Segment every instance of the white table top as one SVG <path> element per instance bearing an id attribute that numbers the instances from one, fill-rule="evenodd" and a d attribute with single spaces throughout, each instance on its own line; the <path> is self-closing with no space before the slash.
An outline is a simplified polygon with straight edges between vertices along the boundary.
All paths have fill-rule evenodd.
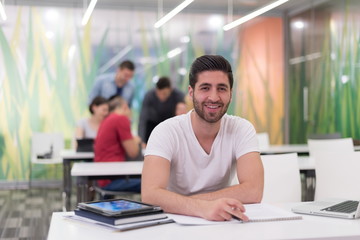
<path id="1" fill-rule="evenodd" d="M 84 239 L 88 240 L 97 239 L 112 239 L 133 240 L 152 239 L 161 240 L 165 239 L 180 240 L 199 240 L 203 239 L 210 240 L 219 240 L 224 239 L 228 240 L 249 239 L 279 239 L 342 239 L 360 239 L 360 219 L 354 220 L 341 219 L 303 215 L 303 220 L 298 220 L 280 221 L 272 222 L 224 224 L 203 226 L 184 226 L 173 223 L 123 232 L 119 232 L 89 224 L 66 219 L 62 216 L 74 214 L 72 212 L 58 212 L 53 214 L 48 236 L 48 240 L 61 240 L 65 239 L 70 240 Z M 277 205 L 289 210 L 294 205 L 299 203 L 287 204 Z"/>
<path id="2" fill-rule="evenodd" d="M 286 153 L 290 153 L 294 152 L 299 153 L 309 153 L 309 148 L 307 144 L 286 144 L 282 145 L 271 145 L 266 149 L 261 150 L 261 153 L 263 154 L 267 154 Z M 360 146 L 354 146 L 354 150 L 356 151 L 360 151 Z"/>
<path id="3" fill-rule="evenodd" d="M 76 151 L 72 149 L 67 149 L 69 150 L 65 150 L 61 151 L 60 156 L 64 159 L 89 159 L 94 158 L 94 153 L 92 152 L 76 152 Z"/>
<path id="4" fill-rule="evenodd" d="M 88 162 L 74 163 L 74 164 L 71 170 L 71 176 L 102 176 L 125 175 L 139 175 L 142 173 L 143 161 L 129 161 L 127 162 Z"/>

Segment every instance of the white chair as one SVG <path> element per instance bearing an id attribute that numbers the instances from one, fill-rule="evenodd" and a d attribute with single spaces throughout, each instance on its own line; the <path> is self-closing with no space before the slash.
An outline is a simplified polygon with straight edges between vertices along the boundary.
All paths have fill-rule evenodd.
<path id="1" fill-rule="evenodd" d="M 316 152 L 330 151 L 347 152 L 354 152 L 354 147 L 352 138 L 341 138 L 339 139 L 308 139 L 309 153 L 309 154 L 312 158 L 315 153 Z"/>
<path id="2" fill-rule="evenodd" d="M 301 185 L 300 172 L 298 164 L 298 158 L 296 153 L 290 153 L 288 154 L 265 155 L 261 155 L 262 162 L 264 167 L 264 189 L 262 202 L 301 202 Z"/>
<path id="3" fill-rule="evenodd" d="M 298 164 L 298 158 L 296 153 L 289 153 L 287 154 L 261 155 L 261 159 L 264 167 L 264 188 L 262 202 L 274 203 L 283 202 L 301 202 L 301 185 L 300 172 Z M 232 185 L 238 184 L 238 180 L 236 174 L 232 179 L 231 184 Z"/>
<path id="4" fill-rule="evenodd" d="M 62 164 L 62 159 L 60 153 L 64 148 L 64 140 L 62 134 L 56 133 L 46 133 L 34 132 L 31 139 L 31 160 L 30 165 L 29 184 L 29 188 L 31 188 L 32 174 L 32 164 Z"/>
<path id="5" fill-rule="evenodd" d="M 268 133 L 264 132 L 262 133 L 257 133 L 256 135 L 259 143 L 259 147 L 260 151 L 267 150 L 270 146 L 269 136 Z"/>
<path id="6" fill-rule="evenodd" d="M 349 153 L 354 152 L 354 148 L 352 138 L 342 138 L 338 139 L 308 139 L 309 154 L 311 161 L 317 162 L 316 161 L 316 157 L 315 157 L 318 152 L 325 152 L 334 151 L 344 153 Z M 315 199 L 315 195 L 314 194 L 316 187 L 317 176 L 313 174 L 309 173 L 306 178 L 306 189 L 307 200 L 311 200 Z"/>
<path id="7" fill-rule="evenodd" d="M 320 200 L 328 198 L 343 198 L 347 199 L 360 200 L 360 188 L 358 185 L 360 182 L 360 152 L 351 152 L 330 151 L 326 152 L 316 152 L 315 155 L 316 173 L 316 177 L 315 200 Z"/>

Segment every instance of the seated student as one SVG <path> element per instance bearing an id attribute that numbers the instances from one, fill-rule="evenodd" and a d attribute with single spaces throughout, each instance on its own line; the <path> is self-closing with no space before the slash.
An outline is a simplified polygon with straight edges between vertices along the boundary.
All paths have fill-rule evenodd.
<path id="1" fill-rule="evenodd" d="M 260 202 L 262 197 L 264 176 L 255 129 L 251 123 L 240 117 L 227 115 L 226 113 L 232 97 L 233 77 L 231 67 L 228 61 L 221 56 L 213 55 L 206 55 L 196 59 L 192 65 L 189 75 L 189 93 L 194 105 L 194 110 L 182 115 L 171 118 L 159 124 L 152 132 L 147 145 L 142 175 L 142 201 L 162 207 L 167 212 L 201 217 L 210 220 L 220 221 L 229 220 L 234 216 L 248 221 L 243 204 Z M 233 169 L 236 168 L 239 185 L 229 186 Z"/>
<path id="2" fill-rule="evenodd" d="M 91 114 L 92 115 L 88 118 L 81 119 L 77 124 L 77 129 L 76 127 L 75 135 L 76 139 L 81 139 L 88 138 L 95 139 L 99 127 L 101 123 L 108 114 L 109 112 L 109 106 L 107 101 L 105 98 L 98 96 L 100 97 L 95 97 L 89 106 L 89 110 Z"/>
<path id="3" fill-rule="evenodd" d="M 120 162 L 126 160 L 126 155 L 133 158 L 136 157 L 139 152 L 139 147 L 142 140 L 137 136 L 133 136 L 131 132 L 131 125 L 130 120 L 131 112 L 126 101 L 118 96 L 109 99 L 110 112 L 109 116 L 103 121 L 99 129 L 95 142 L 94 151 L 95 155 L 94 162 Z M 138 178 L 129 178 L 127 179 L 119 179 L 111 181 L 109 180 L 99 180 L 98 185 L 105 190 L 114 191 L 121 191 L 140 192 L 141 188 L 141 180 Z"/>

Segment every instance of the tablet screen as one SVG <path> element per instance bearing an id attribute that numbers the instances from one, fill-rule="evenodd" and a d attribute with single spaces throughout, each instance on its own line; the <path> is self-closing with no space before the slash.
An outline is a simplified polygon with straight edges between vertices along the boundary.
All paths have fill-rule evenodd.
<path id="1" fill-rule="evenodd" d="M 112 201 L 108 201 L 100 202 L 89 203 L 86 205 L 95 207 L 101 209 L 107 212 L 118 212 L 130 210 L 145 209 L 143 208 L 147 209 L 150 207 L 149 206 L 134 202 L 132 202 L 124 200 L 116 200 Z"/>

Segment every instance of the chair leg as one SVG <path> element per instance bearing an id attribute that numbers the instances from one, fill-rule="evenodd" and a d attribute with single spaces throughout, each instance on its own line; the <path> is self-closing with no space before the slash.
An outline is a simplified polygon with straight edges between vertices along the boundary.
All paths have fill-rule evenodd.
<path id="1" fill-rule="evenodd" d="M 32 184 L 31 186 L 32 174 L 32 164 L 30 161 L 29 174 L 29 182 L 28 189 L 31 190 Z"/>

